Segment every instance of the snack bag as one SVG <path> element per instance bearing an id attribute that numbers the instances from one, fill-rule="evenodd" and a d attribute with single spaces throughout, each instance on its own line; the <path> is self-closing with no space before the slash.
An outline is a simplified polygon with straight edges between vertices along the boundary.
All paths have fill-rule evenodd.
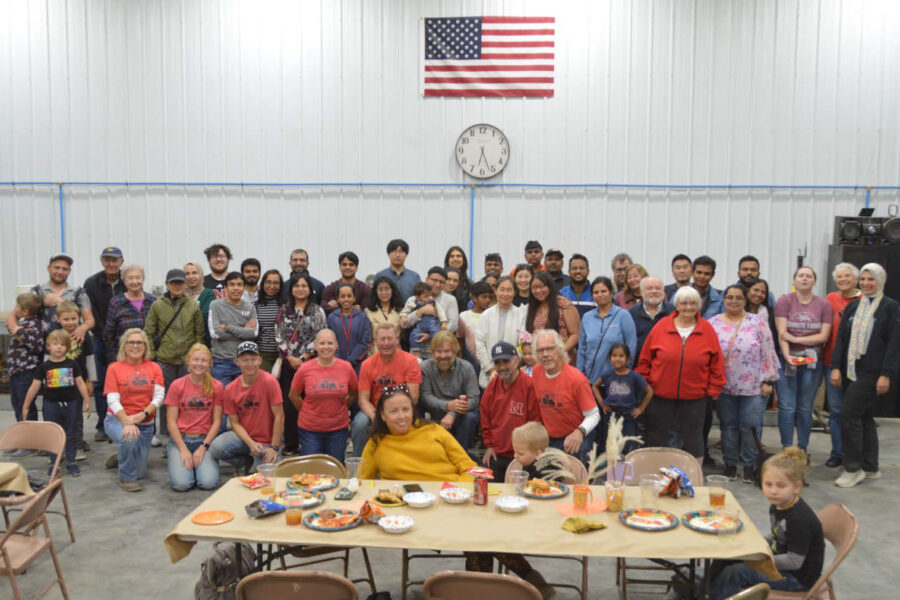
<path id="1" fill-rule="evenodd" d="M 679 483 L 680 493 L 693 498 L 695 494 L 693 487 L 687 475 L 680 469 L 674 465 L 670 465 L 670 468 L 678 474 L 680 479 Z"/>
<path id="2" fill-rule="evenodd" d="M 367 499 L 362 506 L 359 513 L 359 517 L 369 523 L 373 524 L 377 524 L 380 519 L 386 515 L 379 507 Z"/>
<path id="3" fill-rule="evenodd" d="M 239 482 L 252 490 L 255 490 L 263 487 L 269 484 L 269 480 L 259 472 L 251 476 L 243 477 L 239 477 Z"/>
<path id="4" fill-rule="evenodd" d="M 674 469 L 670 467 L 660 467 L 659 471 L 662 477 L 662 483 L 659 495 L 660 497 L 668 496 L 678 499 L 681 494 L 681 489 L 680 482 L 681 478 L 680 471 Z"/>
<path id="5" fill-rule="evenodd" d="M 245 510 L 250 518 L 254 519 L 284 512 L 287 508 L 282 504 L 265 500 L 257 500 L 245 506 Z"/>
<path id="6" fill-rule="evenodd" d="M 489 468 L 483 467 L 472 467 L 467 470 L 467 473 L 477 479 L 480 478 L 492 480 L 494 477 L 493 470 Z"/>

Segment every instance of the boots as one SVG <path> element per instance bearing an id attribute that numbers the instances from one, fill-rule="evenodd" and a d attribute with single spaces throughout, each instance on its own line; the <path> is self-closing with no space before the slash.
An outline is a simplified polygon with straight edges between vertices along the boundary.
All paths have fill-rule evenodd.
<path id="1" fill-rule="evenodd" d="M 533 570 L 523 579 L 536 587 L 541 594 L 543 600 L 549 600 L 556 597 L 556 592 L 554 588 L 548 584 L 542 575 L 537 570 Z"/>

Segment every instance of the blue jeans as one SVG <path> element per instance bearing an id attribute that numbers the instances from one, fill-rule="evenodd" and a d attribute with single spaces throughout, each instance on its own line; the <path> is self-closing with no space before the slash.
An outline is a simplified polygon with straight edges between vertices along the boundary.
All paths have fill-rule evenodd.
<path id="1" fill-rule="evenodd" d="M 260 456 L 253 456 L 249 448 L 237 434 L 232 430 L 218 435 L 212 443 L 208 452 L 214 460 L 223 460 L 236 467 L 249 467 L 262 461 Z M 270 448 L 271 445 L 262 444 L 264 448 Z M 276 464 L 280 459 L 280 452 L 276 459 Z"/>
<path id="2" fill-rule="evenodd" d="M 348 430 L 345 428 L 330 432 L 321 432 L 304 429 L 298 426 L 297 432 L 301 455 L 320 454 L 327 454 L 343 462 L 345 457 L 346 445 L 348 434 Z"/>
<path id="3" fill-rule="evenodd" d="M 722 392 L 716 403 L 720 422 L 724 462 L 726 466 L 736 466 L 738 462 L 746 468 L 754 468 L 758 452 L 756 445 L 751 428 L 758 427 L 760 418 L 760 410 L 763 405 L 760 396 L 756 395 L 752 396 L 727 394 Z"/>
<path id="4" fill-rule="evenodd" d="M 808 589 L 800 583 L 793 575 L 786 575 L 783 579 L 773 580 L 753 569 L 743 562 L 738 562 L 727 566 L 721 570 L 712 582 L 710 590 L 710 600 L 724 600 L 736 594 L 743 589 L 750 587 L 758 583 L 767 583 L 773 590 L 788 591 L 804 591 Z"/>
<path id="5" fill-rule="evenodd" d="M 429 315 L 420 319 L 413 328 L 409 335 L 410 350 L 420 350 L 423 344 L 416 341 L 424 333 L 429 334 L 429 340 L 423 343 L 428 345 L 436 333 L 441 330 L 441 324 L 437 317 Z"/>
<path id="6" fill-rule="evenodd" d="M 107 413 L 108 407 L 104 390 L 106 373 L 108 366 L 105 346 L 101 336 L 94 333 L 92 334 L 93 346 L 93 353 L 97 374 L 97 381 L 94 388 L 95 410 L 98 417 L 96 428 L 97 431 L 104 431 L 104 417 Z"/>
<path id="7" fill-rule="evenodd" d="M 217 461 L 208 450 L 198 467 L 189 469 L 184 466 L 179 449 L 170 436 L 167 447 L 167 467 L 171 486 L 176 491 L 183 492 L 192 489 L 195 485 L 201 489 L 210 490 L 217 487 L 219 478 L 219 469 Z M 192 453 L 204 443 L 205 435 L 183 435 L 182 438 L 188 450 Z"/>
<path id="8" fill-rule="evenodd" d="M 480 415 L 478 411 L 474 410 L 461 415 L 457 414 L 455 417 L 454 422 L 449 431 L 462 447 L 467 452 L 473 445 L 475 434 L 480 426 Z"/>
<path id="9" fill-rule="evenodd" d="M 213 378 L 221 382 L 223 386 L 226 386 L 240 375 L 241 371 L 234 360 L 230 360 L 214 358 L 212 367 L 210 372 Z"/>
<path id="10" fill-rule="evenodd" d="M 826 392 L 829 414 L 829 427 L 832 445 L 830 459 L 842 460 L 843 456 L 843 445 L 841 435 L 840 417 L 843 400 L 843 388 L 831 385 L 829 377 L 825 377 Z M 828 367 L 827 371 L 832 370 Z"/>
<path id="11" fill-rule="evenodd" d="M 786 376 L 784 372 L 784 364 L 781 365 L 777 389 L 778 393 L 778 421 L 782 447 L 794 446 L 794 430 L 795 424 L 797 431 L 797 444 L 803 451 L 807 449 L 812 426 L 812 410 L 817 390 L 823 378 L 824 368 L 821 361 L 817 361 L 814 367 L 804 365 L 796 366 L 796 376 Z"/>
<path id="12" fill-rule="evenodd" d="M 16 422 L 23 421 L 22 410 L 27 392 L 33 380 L 33 376 L 31 372 L 15 373 L 9 377 L 10 394 Z M 33 401 L 30 406 L 26 420 L 33 421 L 38 421 L 37 406 L 36 401 Z"/>
<path id="13" fill-rule="evenodd" d="M 352 456 L 357 457 L 361 457 L 364 448 L 368 440 L 368 431 L 371 421 L 367 415 L 363 411 L 359 411 L 353 418 L 351 422 L 351 431 L 350 435 L 353 445 Z"/>
<path id="14" fill-rule="evenodd" d="M 151 423 L 137 425 L 140 434 L 137 440 L 123 440 L 124 426 L 115 415 L 106 414 L 104 425 L 104 429 L 107 436 L 118 445 L 118 476 L 123 481 L 132 481 L 144 478 L 147 472 L 149 453 L 152 438 L 155 433 L 155 424 Z"/>
<path id="15" fill-rule="evenodd" d="M 595 441 L 596 428 L 586 435 L 580 447 L 574 456 L 587 466 L 587 462 L 589 458 L 589 454 Z M 551 437 L 549 441 L 550 446 L 564 451 L 564 444 L 565 438 L 553 438 Z"/>
<path id="16" fill-rule="evenodd" d="M 43 419 L 60 425 L 64 430 L 66 435 L 65 448 L 65 457 L 68 464 L 75 464 L 76 452 L 80 445 L 81 439 L 77 434 L 77 427 L 81 417 L 82 401 L 58 402 L 44 400 L 42 407 Z M 51 461 L 55 461 L 56 456 L 50 452 L 49 456 Z"/>

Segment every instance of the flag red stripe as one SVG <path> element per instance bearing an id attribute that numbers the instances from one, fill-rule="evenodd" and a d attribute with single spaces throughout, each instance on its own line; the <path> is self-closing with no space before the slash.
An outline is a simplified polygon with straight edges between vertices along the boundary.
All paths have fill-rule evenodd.
<path id="1" fill-rule="evenodd" d="M 527 23 L 555 23 L 555 17 L 482 17 L 482 22 L 496 24 L 502 23 L 513 24 L 520 23 L 518 24 Z"/>
<path id="2" fill-rule="evenodd" d="M 554 83 L 554 77 L 425 77 L 425 83 L 515 83 Z"/>
<path id="3" fill-rule="evenodd" d="M 532 59 L 554 59 L 554 53 L 534 53 L 530 54 L 526 53 L 522 54 L 518 53 L 482 54 L 481 59 L 484 60 L 498 60 L 507 59 L 511 60 Z"/>
<path id="4" fill-rule="evenodd" d="M 464 66 L 442 65 L 425 65 L 425 71 L 442 72 L 447 71 L 454 72 L 501 71 L 548 71 L 552 72 L 554 69 L 553 65 L 510 65 L 506 66 L 500 65 Z"/>
<path id="5" fill-rule="evenodd" d="M 554 35 L 555 31 L 554 29 L 534 29 L 522 30 L 482 29 L 482 35 L 508 36 L 531 35 Z"/>
<path id="6" fill-rule="evenodd" d="M 530 42 L 493 42 L 483 41 L 481 45 L 484 48 L 492 48 L 496 47 L 513 48 L 520 47 L 518 48 L 537 47 L 554 47 L 554 42 L 550 41 Z"/>
<path id="7" fill-rule="evenodd" d="M 553 90 L 527 89 L 493 90 L 488 89 L 454 90 L 425 89 L 424 96 L 446 96 L 469 97 L 494 96 L 499 97 L 553 97 L 554 93 Z"/>

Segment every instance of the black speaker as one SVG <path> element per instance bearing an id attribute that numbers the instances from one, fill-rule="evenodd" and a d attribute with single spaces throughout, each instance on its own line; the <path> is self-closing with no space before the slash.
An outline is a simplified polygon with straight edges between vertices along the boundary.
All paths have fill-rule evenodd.
<path id="1" fill-rule="evenodd" d="M 891 245 L 900 245 L 900 218 L 891 217 L 854 216 L 841 217 L 835 217 L 833 243 L 837 245 L 857 245 L 868 246 Z"/>

